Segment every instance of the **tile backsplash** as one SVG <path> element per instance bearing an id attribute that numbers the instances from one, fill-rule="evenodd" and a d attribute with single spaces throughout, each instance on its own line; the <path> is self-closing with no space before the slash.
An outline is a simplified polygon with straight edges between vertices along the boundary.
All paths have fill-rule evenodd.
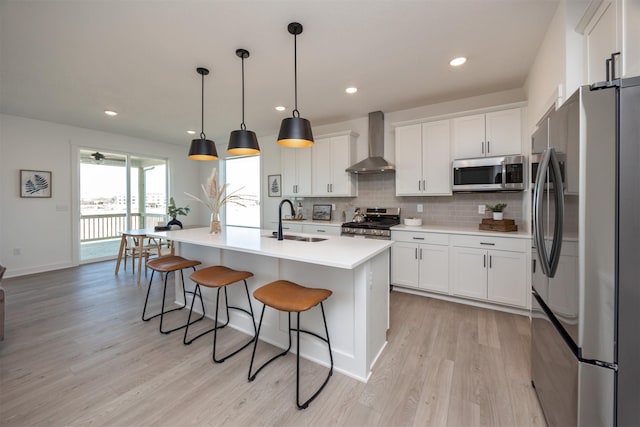
<path id="1" fill-rule="evenodd" d="M 504 217 L 515 220 L 519 230 L 525 231 L 529 229 L 526 223 L 527 217 L 525 210 L 529 207 L 524 205 L 524 199 L 529 196 L 530 192 L 468 193 L 457 193 L 452 196 L 426 196 L 396 197 L 395 192 L 395 173 L 386 174 L 370 174 L 357 176 L 359 196 L 354 198 L 307 198 L 300 200 L 303 206 L 304 218 L 311 218 L 313 204 L 336 204 L 336 209 L 332 215 L 332 220 L 341 221 L 344 210 L 347 221 L 351 220 L 355 207 L 400 207 L 403 220 L 406 216 L 422 218 L 424 224 L 451 226 L 477 226 L 483 217 L 489 217 L 491 213 L 478 214 L 478 205 L 502 203 L 507 203 Z M 418 204 L 423 204 L 423 212 L 419 213 L 416 208 Z"/>

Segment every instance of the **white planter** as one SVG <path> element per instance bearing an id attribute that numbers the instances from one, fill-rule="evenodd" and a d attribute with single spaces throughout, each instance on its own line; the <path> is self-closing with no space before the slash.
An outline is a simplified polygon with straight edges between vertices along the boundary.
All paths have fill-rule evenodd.
<path id="1" fill-rule="evenodd" d="M 503 218 L 503 212 L 493 212 L 493 219 L 496 220 L 502 220 Z"/>

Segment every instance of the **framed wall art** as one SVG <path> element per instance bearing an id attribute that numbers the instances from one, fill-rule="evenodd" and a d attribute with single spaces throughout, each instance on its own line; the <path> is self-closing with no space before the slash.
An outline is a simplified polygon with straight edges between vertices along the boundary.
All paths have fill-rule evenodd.
<path id="1" fill-rule="evenodd" d="M 52 198 L 52 171 L 20 170 L 20 197 L 25 198 Z"/>
<path id="2" fill-rule="evenodd" d="M 268 189 L 268 197 L 282 197 L 281 179 L 281 175 L 268 175 L 268 183 L 267 181 Z"/>
<path id="3" fill-rule="evenodd" d="M 313 204 L 312 218 L 313 220 L 330 221 L 331 219 L 331 213 L 332 205 L 321 205 Z"/>

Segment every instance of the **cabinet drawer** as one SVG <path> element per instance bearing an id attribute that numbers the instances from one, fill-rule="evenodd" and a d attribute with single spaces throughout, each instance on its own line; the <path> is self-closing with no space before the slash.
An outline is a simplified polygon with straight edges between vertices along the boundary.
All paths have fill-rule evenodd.
<path id="1" fill-rule="evenodd" d="M 301 230 L 305 233 L 320 234 L 324 234 L 338 236 L 341 232 L 341 226 L 330 226 L 310 224 L 304 224 Z"/>
<path id="2" fill-rule="evenodd" d="M 451 244 L 454 246 L 475 248 L 501 250 L 519 252 L 527 252 L 530 245 L 530 239 L 508 238 L 488 236 L 460 235 L 451 235 Z"/>
<path id="3" fill-rule="evenodd" d="M 449 245 L 449 234 L 421 232 L 399 231 L 392 231 L 391 236 L 392 240 L 396 241 L 417 243 L 424 244 L 445 245 Z"/>

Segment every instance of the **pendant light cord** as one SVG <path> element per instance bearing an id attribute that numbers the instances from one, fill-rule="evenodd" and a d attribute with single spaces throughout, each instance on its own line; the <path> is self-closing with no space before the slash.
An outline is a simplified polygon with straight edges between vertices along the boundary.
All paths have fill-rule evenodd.
<path id="1" fill-rule="evenodd" d="M 206 136 L 204 132 L 204 74 L 202 74 L 202 78 L 201 97 L 201 130 L 200 137 L 202 140 L 206 139 Z"/>
<path id="2" fill-rule="evenodd" d="M 297 36 L 298 35 L 294 34 L 294 95 L 295 107 L 292 113 L 293 113 L 293 117 L 298 117 L 301 115 L 300 114 L 297 108 Z"/>
<path id="3" fill-rule="evenodd" d="M 242 120 L 241 127 L 240 125 L 241 130 L 246 130 L 245 119 L 245 89 L 244 68 L 244 56 L 245 55 L 241 56 L 242 64 Z"/>

